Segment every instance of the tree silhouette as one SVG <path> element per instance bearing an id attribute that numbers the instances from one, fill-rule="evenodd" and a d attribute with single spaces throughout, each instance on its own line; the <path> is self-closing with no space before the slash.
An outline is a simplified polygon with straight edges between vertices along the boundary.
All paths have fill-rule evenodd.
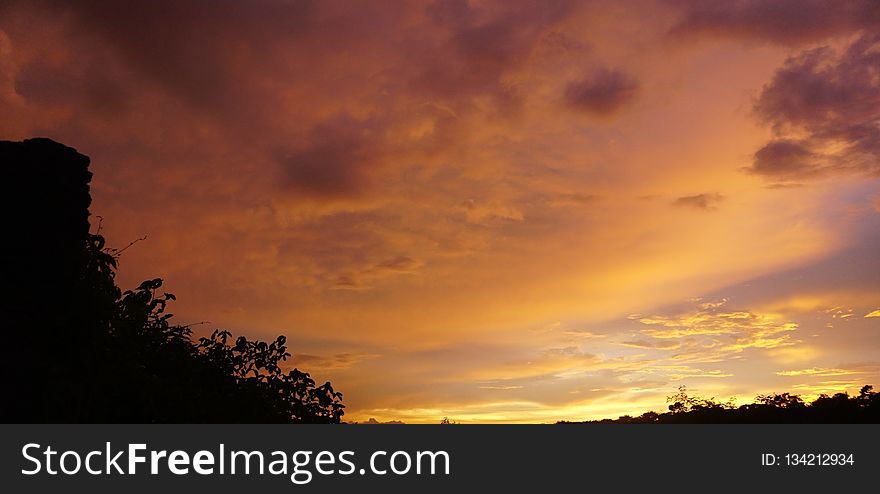
<path id="1" fill-rule="evenodd" d="M 680 387 L 676 393 L 667 398 L 669 413 L 647 412 L 637 417 L 627 415 L 614 419 L 605 419 L 591 422 L 604 423 L 880 423 L 880 393 L 873 391 L 873 386 L 865 385 L 856 397 L 844 392 L 830 396 L 822 394 L 810 403 L 805 402 L 800 396 L 788 393 L 783 393 L 757 396 L 754 403 L 737 406 L 731 401 L 720 403 L 711 398 L 704 398 L 689 395 L 685 386 Z"/>
<path id="2" fill-rule="evenodd" d="M 162 291 L 162 279 L 151 279 L 124 293 L 116 284 L 115 279 L 120 250 L 108 248 L 102 234 L 89 232 L 89 159 L 72 149 L 45 138 L 17 142 L 0 141 L 0 166 L 12 185 L 0 197 L 2 209 L 16 212 L 9 228 L 17 235 L 0 245 L 3 286 L 0 301 L 4 322 L 5 347 L 10 358 L 0 359 L 0 373 L 6 380 L 7 404 L 0 408 L 4 422 L 106 422 L 261 423 L 266 422 L 339 423 L 344 412 L 341 395 L 328 382 L 318 387 L 308 373 L 295 369 L 284 372 L 284 362 L 289 358 L 284 335 L 271 342 L 255 341 L 218 330 L 193 342 L 191 327 L 171 324 L 172 314 L 167 311 L 175 295 Z"/>

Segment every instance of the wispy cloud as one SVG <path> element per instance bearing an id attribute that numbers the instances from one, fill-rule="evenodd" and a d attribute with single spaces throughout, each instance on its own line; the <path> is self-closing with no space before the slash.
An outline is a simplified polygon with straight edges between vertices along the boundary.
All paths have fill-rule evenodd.
<path id="1" fill-rule="evenodd" d="M 716 193 L 705 193 L 696 195 L 677 197 L 672 203 L 673 206 L 697 209 L 698 210 L 711 211 L 718 208 L 718 204 L 722 202 L 725 198 L 723 195 Z"/>
<path id="2" fill-rule="evenodd" d="M 791 377 L 811 376 L 824 377 L 829 377 L 849 375 L 858 374 L 862 371 L 854 370 L 850 370 L 835 368 L 825 368 L 813 367 L 813 368 L 783 371 L 776 372 L 776 375 Z"/>
<path id="3" fill-rule="evenodd" d="M 770 349 L 793 345 L 798 342 L 790 334 L 798 328 L 797 322 L 781 320 L 776 316 L 756 313 L 746 310 L 728 310 L 726 299 L 715 302 L 697 302 L 694 309 L 669 315 L 630 316 L 644 327 L 638 331 L 648 339 L 636 342 L 626 340 L 623 344 L 648 348 L 675 350 L 675 354 L 669 357 L 675 360 L 693 362 L 719 362 L 747 349 Z"/>

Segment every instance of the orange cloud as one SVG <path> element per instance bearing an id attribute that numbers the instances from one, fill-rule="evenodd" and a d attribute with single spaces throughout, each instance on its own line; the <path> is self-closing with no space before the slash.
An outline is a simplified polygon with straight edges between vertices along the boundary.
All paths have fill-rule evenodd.
<path id="1" fill-rule="evenodd" d="M 125 287 L 159 275 L 178 297 L 174 312 L 182 323 L 204 320 L 258 338 L 287 333 L 296 364 L 344 392 L 350 418 L 433 422 L 445 416 L 465 421 L 550 421 L 637 412 L 665 406 L 665 396 L 686 381 L 710 394 L 746 396 L 791 383 L 798 369 L 850 369 L 839 362 L 867 362 L 874 340 L 877 302 L 876 215 L 864 210 L 877 193 L 870 189 L 875 80 L 865 76 L 875 51 L 864 1 L 830 9 L 819 1 L 798 8 L 806 21 L 793 24 L 769 14 L 761 3 L 607 3 L 519 1 L 373 3 L 157 1 L 134 6 L 117 2 L 62 2 L 44 0 L 1 2 L 0 15 L 0 132 L 13 139 L 46 134 L 92 156 L 94 212 L 104 217 L 104 232 L 114 246 L 148 235 L 121 258 L 119 277 Z M 803 43 L 820 41 L 834 48 L 801 53 Z M 755 122 L 753 94 L 770 130 Z"/>

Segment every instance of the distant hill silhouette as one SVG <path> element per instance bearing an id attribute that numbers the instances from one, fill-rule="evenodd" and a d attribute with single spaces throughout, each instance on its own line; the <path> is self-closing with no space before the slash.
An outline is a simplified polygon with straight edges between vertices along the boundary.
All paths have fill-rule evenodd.
<path id="1" fill-rule="evenodd" d="M 288 356 L 283 335 L 271 342 L 253 341 L 216 330 L 210 337 L 192 341 L 189 327 L 171 324 L 167 306 L 175 297 L 161 291 L 162 279 L 147 280 L 134 290 L 123 291 L 114 284 L 118 250 L 106 248 L 103 236 L 90 233 L 89 159 L 71 148 L 48 139 L 31 139 L 20 142 L 0 141 L 0 170 L 5 180 L 0 202 L 6 221 L 4 239 L 0 244 L 0 319 L 3 329 L 4 358 L 0 359 L 0 374 L 4 379 L 2 418 L 3 422 L 106 422 L 247 423 L 282 422 L 334 423 L 343 415 L 342 395 L 328 383 L 317 387 L 308 374 L 295 369 L 285 373 L 280 366 Z"/>
<path id="2" fill-rule="evenodd" d="M 579 423 L 657 423 L 661 424 L 736 423 L 751 424 L 796 423 L 810 424 L 817 423 L 880 423 L 880 393 L 873 391 L 873 386 L 867 385 L 862 388 L 857 396 L 851 396 L 846 393 L 837 393 L 832 396 L 822 395 L 808 403 L 797 395 L 786 393 L 758 396 L 754 403 L 736 406 L 731 402 L 716 402 L 713 398 L 708 399 L 689 396 L 685 387 L 680 387 L 678 393 L 669 397 L 669 411 L 664 413 L 648 412 L 635 417 L 627 415 L 618 418 L 583 422 L 558 422 L 562 424 Z"/>

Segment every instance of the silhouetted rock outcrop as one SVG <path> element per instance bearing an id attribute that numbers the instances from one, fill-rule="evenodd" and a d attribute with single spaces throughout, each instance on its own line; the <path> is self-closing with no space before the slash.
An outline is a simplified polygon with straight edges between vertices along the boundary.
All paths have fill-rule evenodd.
<path id="1" fill-rule="evenodd" d="M 4 338 L 10 345 L 2 360 L 2 373 L 18 400 L 4 400 L 14 416 L 25 418 L 33 414 L 31 409 L 41 391 L 33 386 L 52 378 L 52 369 L 47 360 L 68 364 L 69 352 L 58 352 L 57 341 L 75 341 L 77 326 L 68 323 L 78 318 L 77 297 L 70 296 L 78 290 L 89 231 L 90 180 L 89 159 L 75 150 L 48 139 L 39 138 L 18 142 L 0 141 L 0 166 L 4 179 L 4 187 L 0 199 L 0 207 L 6 219 L 4 241 L 0 243 L 0 279 L 3 287 L 0 293 L 0 313 L 4 323 Z"/>
<path id="2" fill-rule="evenodd" d="M 39 296 L 47 289 L 67 291 L 74 288 L 89 231 L 89 206 L 91 201 L 89 185 L 92 175 L 88 170 L 89 159 L 75 150 L 48 139 L 30 139 L 22 142 L 0 141 L 0 163 L 5 185 L 0 198 L 0 205 L 6 219 L 6 241 L 0 243 L 4 289 L 3 306 L 5 314 L 18 313 L 20 317 L 48 319 L 54 315 L 36 309 L 48 305 L 57 310 L 56 301 Z"/>

